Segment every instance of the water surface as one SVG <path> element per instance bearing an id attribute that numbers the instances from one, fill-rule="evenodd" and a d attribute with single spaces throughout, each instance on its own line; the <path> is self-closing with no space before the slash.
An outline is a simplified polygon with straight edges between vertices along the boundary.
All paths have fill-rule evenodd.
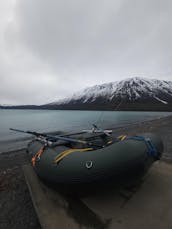
<path id="1" fill-rule="evenodd" d="M 97 125 L 102 128 L 108 128 L 115 127 L 123 125 L 130 124 L 141 121 L 153 119 L 162 117 L 172 114 L 169 112 L 140 112 L 106 111 L 87 111 L 49 110 L 5 110 L 1 109 L 0 112 L 0 152 L 7 150 L 15 149 L 15 147 L 20 145 L 20 141 L 24 137 L 29 137 L 25 134 L 17 133 L 9 130 L 9 128 L 15 128 L 25 130 L 44 132 L 57 131 L 69 131 L 73 132 L 82 130 L 83 129 L 88 129 L 92 128 L 93 123 Z"/>

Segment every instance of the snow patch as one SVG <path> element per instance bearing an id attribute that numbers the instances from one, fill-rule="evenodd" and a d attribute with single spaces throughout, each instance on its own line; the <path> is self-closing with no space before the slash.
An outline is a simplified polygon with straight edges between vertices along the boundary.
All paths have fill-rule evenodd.
<path id="1" fill-rule="evenodd" d="M 167 104 L 169 103 L 165 101 L 160 99 L 161 98 L 159 98 L 155 96 L 154 97 L 155 99 L 163 103 L 163 104 Z"/>
<path id="2" fill-rule="evenodd" d="M 101 98 L 106 99 L 110 101 L 117 98 L 122 100 L 123 99 L 127 99 L 133 102 L 145 97 L 153 97 L 157 100 L 165 104 L 169 103 L 159 98 L 161 94 L 168 97 L 168 98 L 172 98 L 172 81 L 166 81 L 154 79 L 149 79 L 141 77 L 135 77 L 133 78 L 129 78 L 125 80 L 108 83 L 107 83 L 100 85 L 94 85 L 96 86 L 86 88 L 74 94 L 71 97 L 60 100 L 56 102 L 51 103 L 51 105 L 56 105 L 67 104 L 71 102 L 75 102 L 74 103 L 79 101 L 83 103 L 90 103 L 96 101 L 97 98 Z"/>

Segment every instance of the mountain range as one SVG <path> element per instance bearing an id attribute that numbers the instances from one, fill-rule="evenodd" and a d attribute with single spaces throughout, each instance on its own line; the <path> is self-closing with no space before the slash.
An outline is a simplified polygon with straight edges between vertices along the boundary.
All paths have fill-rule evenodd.
<path id="1" fill-rule="evenodd" d="M 166 81 L 153 79 L 149 79 L 137 77 L 129 78 L 125 80 L 98 85 L 92 86 L 94 87 L 89 87 L 75 94 L 71 97 L 48 104 L 47 104 L 42 107 L 50 107 L 54 109 L 81 109 L 88 110 L 86 109 L 95 110 L 99 109 L 102 110 L 159 110 L 159 111 L 163 110 L 172 111 L 172 81 Z"/>
<path id="2" fill-rule="evenodd" d="M 130 78 L 125 80 L 107 83 L 86 88 L 85 89 L 74 94 L 69 98 L 62 99 L 51 103 L 40 106 L 30 106 L 28 108 L 37 109 L 46 109 L 85 110 L 124 110 L 161 111 L 172 111 L 172 81 L 168 81 L 153 79 L 142 78 L 138 77 Z M 27 108 L 28 106 L 16 106 L 19 108 Z"/>

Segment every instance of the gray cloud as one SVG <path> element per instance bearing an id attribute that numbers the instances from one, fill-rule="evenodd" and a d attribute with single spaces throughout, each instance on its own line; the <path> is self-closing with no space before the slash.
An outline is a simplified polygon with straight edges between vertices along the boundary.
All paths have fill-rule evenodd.
<path id="1" fill-rule="evenodd" d="M 50 102 L 55 99 L 62 98 L 84 87 L 96 84 L 117 80 L 131 76 L 143 76 L 171 80 L 172 70 L 171 62 L 172 58 L 172 33 L 171 29 L 172 25 L 172 17 L 171 12 L 172 2 L 169 0 L 133 0 L 129 1 L 125 0 L 119 0 L 115 1 L 111 0 L 62 0 L 52 0 L 48 1 L 44 0 L 8 0 L 7 3 L 1 3 L 3 7 L 3 19 L 0 23 L 1 30 L 3 35 L 0 39 L 0 47 L 2 51 L 0 55 L 1 64 L 0 67 L 1 80 L 0 91 L 0 103 L 28 103 L 26 104 Z"/>

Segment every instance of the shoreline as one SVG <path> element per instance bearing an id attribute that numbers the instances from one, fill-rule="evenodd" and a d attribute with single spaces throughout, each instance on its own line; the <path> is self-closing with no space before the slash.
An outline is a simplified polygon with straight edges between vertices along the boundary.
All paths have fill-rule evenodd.
<path id="1" fill-rule="evenodd" d="M 30 163 L 24 148 L 19 150 L 14 150 L 9 152 L 5 152 L 0 154 L 0 223 L 2 228 L 7 229 L 16 229 L 20 228 L 25 229 L 39 229 L 41 228 L 35 212 L 22 170 L 22 165 Z M 145 132 L 154 132 L 158 134 L 162 138 L 164 145 L 164 151 L 162 159 L 159 161 L 164 161 L 172 164 L 172 114 L 171 116 L 163 117 L 157 119 L 139 122 L 134 124 L 117 127 L 114 128 L 114 134 L 117 135 L 123 134 L 126 135 L 132 135 L 141 134 Z"/>

